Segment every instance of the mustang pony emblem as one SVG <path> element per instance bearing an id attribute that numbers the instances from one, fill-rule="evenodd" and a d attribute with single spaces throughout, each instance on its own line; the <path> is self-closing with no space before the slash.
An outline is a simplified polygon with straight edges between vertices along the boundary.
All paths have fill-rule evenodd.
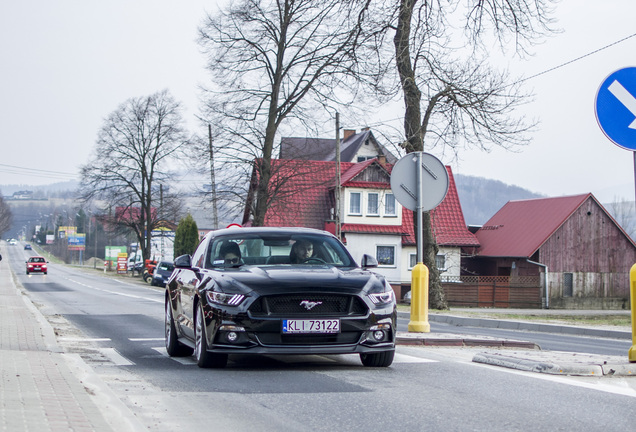
<path id="1" fill-rule="evenodd" d="M 308 311 L 310 310 L 316 306 L 322 304 L 322 302 L 314 302 L 306 300 L 303 300 L 299 305 L 305 307 Z"/>

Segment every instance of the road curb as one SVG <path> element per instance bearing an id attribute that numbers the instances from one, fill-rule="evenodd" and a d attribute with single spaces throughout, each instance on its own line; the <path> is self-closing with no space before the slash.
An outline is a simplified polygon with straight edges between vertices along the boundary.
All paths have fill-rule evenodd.
<path id="1" fill-rule="evenodd" d="M 533 342 L 517 340 L 511 340 L 488 338 L 476 338 L 468 336 L 436 333 L 412 333 L 398 332 L 396 339 L 396 345 L 403 345 L 428 346 L 453 347 L 480 347 L 503 348 L 512 348 L 536 350 L 541 348 Z"/>
<path id="2" fill-rule="evenodd" d="M 610 364 L 605 361 L 574 361 L 565 359 L 549 361 L 544 361 L 537 359 L 531 359 L 499 354 L 483 353 L 479 353 L 474 356 L 472 360 L 473 362 L 509 368 L 523 371 L 556 375 L 593 376 L 636 376 L 636 365 L 614 363 Z"/>
<path id="3" fill-rule="evenodd" d="M 532 332 L 537 332 L 559 334 L 617 339 L 623 339 L 632 340 L 632 333 L 627 331 L 594 328 L 557 324 L 551 324 L 509 320 L 483 318 L 467 317 L 445 314 L 429 314 L 429 321 L 461 327 L 470 327 L 495 328 L 505 330 L 522 330 Z M 405 319 L 410 317 L 409 312 L 398 312 L 399 316 Z"/>

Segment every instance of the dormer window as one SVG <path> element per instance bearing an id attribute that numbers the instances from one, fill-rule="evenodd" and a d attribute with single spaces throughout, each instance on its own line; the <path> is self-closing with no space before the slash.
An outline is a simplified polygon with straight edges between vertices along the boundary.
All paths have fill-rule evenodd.
<path id="1" fill-rule="evenodd" d="M 351 192 L 349 196 L 350 197 L 349 208 L 349 213 L 353 215 L 361 215 L 361 194 L 358 192 Z"/>
<path id="2" fill-rule="evenodd" d="M 397 215 L 396 208 L 395 196 L 392 194 L 385 194 L 384 211 L 384 215 L 387 216 L 395 216 Z"/>
<path id="3" fill-rule="evenodd" d="M 379 197 L 378 193 L 369 193 L 368 195 L 367 210 L 367 215 L 375 216 L 379 215 Z"/>

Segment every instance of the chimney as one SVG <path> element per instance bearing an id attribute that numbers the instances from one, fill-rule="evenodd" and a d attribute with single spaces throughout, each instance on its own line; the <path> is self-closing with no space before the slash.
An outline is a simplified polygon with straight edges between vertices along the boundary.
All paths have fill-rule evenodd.
<path id="1" fill-rule="evenodd" d="M 377 156 L 378 160 L 378 162 L 382 165 L 386 165 L 386 156 L 382 154 L 381 154 Z"/>
<path id="2" fill-rule="evenodd" d="M 354 135 L 355 135 L 356 131 L 354 130 L 346 129 L 345 128 L 344 133 L 343 141 L 348 139 L 350 137 Z"/>

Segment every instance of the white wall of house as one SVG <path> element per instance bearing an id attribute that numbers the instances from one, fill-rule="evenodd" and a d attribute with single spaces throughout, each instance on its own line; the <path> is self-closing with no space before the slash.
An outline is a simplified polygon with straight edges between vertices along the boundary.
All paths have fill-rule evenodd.
<path id="1" fill-rule="evenodd" d="M 379 153 L 381 153 L 379 148 L 375 144 L 370 141 L 372 140 L 367 140 L 366 143 L 362 144 L 353 158 L 351 162 L 357 162 L 359 157 L 366 159 L 371 159 L 377 157 Z"/>
<path id="2" fill-rule="evenodd" d="M 446 277 L 458 277 L 461 273 L 460 265 L 461 255 L 461 249 L 458 247 L 444 247 L 439 247 L 438 257 L 443 257 L 444 264 L 444 268 L 440 275 L 442 279 Z M 404 283 L 409 283 L 412 279 L 412 264 L 417 262 L 417 251 L 415 246 L 407 246 L 402 249 L 402 260 L 405 264 L 402 269 L 401 278 Z"/>
<path id="3" fill-rule="evenodd" d="M 347 248 L 358 264 L 365 253 L 378 258 L 379 265 L 374 271 L 385 276 L 391 284 L 397 284 L 401 283 L 401 269 L 406 264 L 402 261 L 401 242 L 401 236 L 395 235 L 361 234 L 351 233 L 346 233 Z"/>

